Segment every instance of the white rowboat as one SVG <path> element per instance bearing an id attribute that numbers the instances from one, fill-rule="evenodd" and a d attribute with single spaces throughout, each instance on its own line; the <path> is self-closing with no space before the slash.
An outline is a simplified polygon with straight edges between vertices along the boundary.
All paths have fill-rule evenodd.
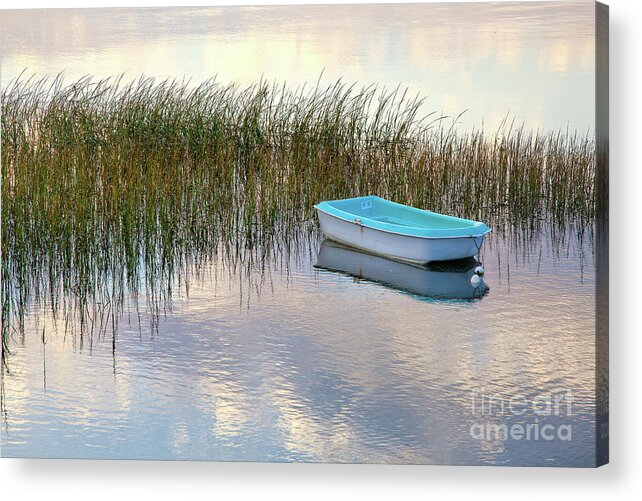
<path id="1" fill-rule="evenodd" d="M 321 202 L 315 206 L 322 231 L 328 238 L 337 242 L 383 256 L 417 264 L 425 264 L 430 262 L 463 259 L 477 255 L 483 242 L 484 236 L 491 230 L 484 223 L 440 214 L 392 202 L 376 196 L 367 196 L 348 199 Z"/>

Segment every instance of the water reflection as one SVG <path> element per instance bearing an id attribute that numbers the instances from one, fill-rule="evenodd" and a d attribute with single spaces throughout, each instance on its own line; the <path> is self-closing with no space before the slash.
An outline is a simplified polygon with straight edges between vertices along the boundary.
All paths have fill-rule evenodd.
<path id="1" fill-rule="evenodd" d="M 12 354 L 3 372 L 2 449 L 5 456 L 303 461 L 318 461 L 486 464 L 590 465 L 594 445 L 594 346 L 592 336 L 595 279 L 591 240 L 574 231 L 561 232 L 543 228 L 538 232 L 491 234 L 481 251 L 491 292 L 481 301 L 443 299 L 460 294 L 471 270 L 420 269 L 320 242 L 316 233 L 306 233 L 298 242 L 232 259 L 221 255 L 182 278 L 183 287 L 173 289 L 171 305 L 160 311 L 146 303 L 154 298 L 142 294 L 135 309 L 131 298 L 118 322 L 96 335 L 85 332 L 84 343 L 66 329 L 64 318 L 53 319 L 49 310 L 34 307 L 26 319 L 23 335 L 11 337 Z M 472 438 L 468 428 L 479 418 L 470 411 L 470 391 L 483 387 L 508 398 L 517 391 L 529 398 L 548 392 L 573 391 L 573 414 L 562 422 L 573 426 L 573 442 L 486 442 Z M 493 416 L 493 423 L 505 423 L 503 416 Z M 365 278 L 356 284 L 345 275 Z"/>
<path id="2" fill-rule="evenodd" d="M 530 278 L 529 288 L 535 298 L 552 287 L 564 287 L 559 291 L 574 294 L 575 281 L 581 285 L 590 284 L 594 276 L 594 226 L 581 220 L 566 219 L 554 222 L 535 220 L 493 225 L 493 232 L 485 240 L 478 257 L 487 271 L 481 284 L 476 286 L 470 283 L 478 261 L 472 259 L 416 266 L 361 252 L 326 239 L 313 221 L 283 236 L 275 236 L 250 244 L 231 246 L 224 242 L 205 255 L 190 254 L 189 259 L 181 255 L 172 266 L 172 273 L 155 280 L 144 280 L 133 290 L 123 282 L 111 282 L 110 295 L 82 301 L 72 293 L 68 295 L 59 290 L 54 294 L 35 295 L 25 307 L 25 317 L 34 320 L 31 334 L 17 314 L 11 318 L 13 338 L 23 344 L 26 337 L 36 332 L 38 339 L 44 339 L 43 329 L 64 336 L 71 349 L 92 354 L 95 345 L 108 344 L 114 355 L 118 348 L 117 335 L 124 328 L 136 333 L 140 340 L 144 335 L 157 336 L 160 325 L 175 314 L 176 304 L 189 304 L 190 315 L 206 323 L 216 308 L 225 310 L 237 308 L 249 313 L 269 297 L 278 295 L 279 286 L 294 290 L 301 280 L 318 279 L 311 287 L 321 289 L 329 283 L 345 283 L 345 275 L 355 278 L 349 291 L 357 297 L 367 296 L 373 285 L 428 301 L 449 302 L 476 302 L 487 296 L 493 283 L 510 292 L 513 283 L 523 281 L 520 272 Z M 293 309 L 303 305 L 297 296 Z"/>
<path id="3" fill-rule="evenodd" d="M 381 284 L 390 288 L 428 299 L 453 300 L 467 300 L 480 299 L 489 291 L 483 280 L 477 285 L 470 283 L 478 262 L 472 258 L 459 261 L 440 263 L 433 263 L 425 267 L 411 265 L 358 251 L 326 239 L 321 244 L 316 263 L 317 268 L 344 273 L 357 279 L 362 279 Z"/>
<path id="4" fill-rule="evenodd" d="M 236 82 L 244 86 L 255 82 L 259 76 L 294 86 L 305 82 L 314 86 L 322 71 L 327 82 L 338 79 L 395 88 L 399 85 L 428 98 L 427 109 L 455 116 L 468 109 L 461 127 L 496 129 L 509 111 L 529 128 L 589 130 L 593 128 L 594 6 L 591 2 L 559 2 L 503 3 L 480 2 L 391 5 L 360 5 L 123 9 L 92 9 L 3 11 L 2 19 L 2 85 L 26 68 L 40 75 L 54 75 L 64 70 L 70 82 L 90 72 L 100 78 L 126 73 L 133 80 L 141 74 L 163 78 L 186 78 L 199 83 L 217 74 L 222 83 Z"/>

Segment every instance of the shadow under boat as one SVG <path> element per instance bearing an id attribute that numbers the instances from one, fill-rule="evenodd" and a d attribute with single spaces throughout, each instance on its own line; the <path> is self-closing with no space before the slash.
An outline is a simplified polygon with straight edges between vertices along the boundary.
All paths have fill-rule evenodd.
<path id="1" fill-rule="evenodd" d="M 321 269 L 346 274 L 353 277 L 370 281 L 400 291 L 428 298 L 443 300 L 476 300 L 486 295 L 489 289 L 482 279 L 478 285 L 472 285 L 471 280 L 479 263 L 473 258 L 454 261 L 435 262 L 422 266 L 403 263 L 360 251 L 327 239 L 322 242 L 315 267 Z"/>

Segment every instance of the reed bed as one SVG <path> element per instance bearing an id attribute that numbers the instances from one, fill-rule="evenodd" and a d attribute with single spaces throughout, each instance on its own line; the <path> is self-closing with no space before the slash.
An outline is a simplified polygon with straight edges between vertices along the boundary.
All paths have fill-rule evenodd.
<path id="1" fill-rule="evenodd" d="M 403 203 L 472 218 L 481 218 L 495 225 L 563 219 L 570 215 L 591 221 L 595 213 L 595 149 L 592 135 L 532 132 L 506 124 L 492 135 L 482 131 L 460 134 L 438 115 L 420 116 L 424 103 L 399 89 L 388 91 L 337 82 L 331 86 L 293 89 L 264 82 L 245 88 L 208 81 L 195 87 L 184 82 L 143 79 L 128 84 L 117 78 L 97 81 L 87 77 L 66 86 L 60 76 L 52 80 L 17 79 L 2 90 L 2 337 L 5 350 L 9 333 L 20 326 L 31 303 L 48 302 L 54 311 L 78 311 L 82 322 L 91 321 L 89 305 L 117 310 L 126 291 L 137 292 L 143 285 L 154 294 L 169 295 L 177 271 L 222 252 L 240 259 L 249 254 L 256 261 L 315 229 L 312 206 L 320 200 L 375 194 Z"/>

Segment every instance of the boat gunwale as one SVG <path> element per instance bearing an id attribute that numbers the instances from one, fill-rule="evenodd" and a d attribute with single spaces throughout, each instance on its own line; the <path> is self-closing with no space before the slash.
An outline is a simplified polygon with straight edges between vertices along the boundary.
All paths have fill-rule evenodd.
<path id="1" fill-rule="evenodd" d="M 347 212 L 332 206 L 327 201 L 313 206 L 316 210 L 334 218 L 344 222 L 358 225 L 368 229 L 400 236 L 414 238 L 435 240 L 448 239 L 459 239 L 478 238 L 483 237 L 493 230 L 481 222 L 446 215 L 429 211 L 424 211 L 443 217 L 468 221 L 474 223 L 471 228 L 478 228 L 485 226 L 486 230 L 480 233 L 474 234 L 444 235 L 439 236 L 429 235 L 418 235 L 385 229 L 366 224 L 367 221 L 373 221 L 367 217 L 362 219 L 355 217 L 355 214 Z M 327 211 L 318 206 L 322 203 L 327 203 L 335 210 L 360 220 L 358 222 L 345 218 Z M 383 199 L 386 202 L 398 205 L 403 205 Z M 442 231 L 442 229 L 430 229 L 430 231 Z M 355 197 L 358 198 L 371 198 L 369 197 Z M 403 206 L 415 209 L 414 207 L 408 206 Z"/>

